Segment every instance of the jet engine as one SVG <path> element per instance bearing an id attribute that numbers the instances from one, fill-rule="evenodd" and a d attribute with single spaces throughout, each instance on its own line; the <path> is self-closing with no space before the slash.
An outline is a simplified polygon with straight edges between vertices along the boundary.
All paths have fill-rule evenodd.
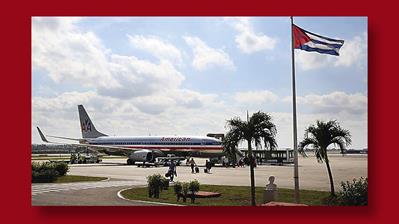
<path id="1" fill-rule="evenodd" d="M 128 165 L 134 165 L 136 161 L 137 162 L 154 162 L 155 160 L 154 153 L 150 150 L 143 150 L 136 151 L 130 154 L 128 159 L 127 162 Z"/>

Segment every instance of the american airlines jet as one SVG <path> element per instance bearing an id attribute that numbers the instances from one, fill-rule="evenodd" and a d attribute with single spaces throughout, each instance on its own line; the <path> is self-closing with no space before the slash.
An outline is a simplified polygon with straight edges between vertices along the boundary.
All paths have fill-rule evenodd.
<path id="1" fill-rule="evenodd" d="M 82 134 L 82 139 L 53 136 L 47 135 L 49 137 L 79 141 L 79 144 L 71 144 L 73 145 L 84 146 L 88 147 L 92 150 L 105 153 L 111 155 L 124 155 L 128 157 L 127 164 L 131 165 L 137 162 L 154 162 L 156 157 L 162 157 L 172 154 L 176 156 L 187 157 L 196 157 L 211 158 L 224 156 L 222 142 L 216 138 L 195 136 L 125 136 L 109 136 L 98 131 L 96 129 L 94 125 L 83 106 L 84 105 L 78 105 L 78 109 Z M 39 134 L 44 142 L 53 143 L 57 143 L 48 141 L 45 136 L 37 126 Z"/>

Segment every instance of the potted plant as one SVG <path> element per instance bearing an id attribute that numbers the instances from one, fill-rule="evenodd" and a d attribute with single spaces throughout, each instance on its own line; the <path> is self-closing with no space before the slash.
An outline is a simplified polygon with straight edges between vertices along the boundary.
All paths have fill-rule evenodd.
<path id="1" fill-rule="evenodd" d="M 149 198 L 150 197 L 159 198 L 160 191 L 162 188 L 163 183 L 162 178 L 160 174 L 155 174 L 147 177 L 148 189 Z"/>
<path id="2" fill-rule="evenodd" d="M 189 183 L 185 182 L 183 182 L 182 186 L 182 190 L 183 202 L 186 202 L 187 196 L 189 189 Z"/>
<path id="3" fill-rule="evenodd" d="M 191 193 L 191 203 L 195 203 L 195 193 L 199 191 L 200 187 L 200 183 L 196 180 L 194 180 L 190 182 L 189 185 L 189 189 Z"/>
<path id="4" fill-rule="evenodd" d="M 164 177 L 161 177 L 161 190 L 168 190 L 169 186 L 169 180 Z"/>
<path id="5" fill-rule="evenodd" d="M 177 181 L 174 185 L 174 191 L 176 195 L 177 201 L 179 201 L 181 196 L 182 196 L 182 183 L 178 181 L 178 183 Z"/>

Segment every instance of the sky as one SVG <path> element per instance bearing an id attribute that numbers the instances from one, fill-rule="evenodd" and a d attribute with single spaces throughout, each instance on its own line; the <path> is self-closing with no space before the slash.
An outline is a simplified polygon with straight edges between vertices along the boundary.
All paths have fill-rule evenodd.
<path id="1" fill-rule="evenodd" d="M 290 17 L 32 17 L 32 143 L 42 143 L 36 129 L 38 125 L 45 134 L 77 138 L 81 137 L 77 105 L 83 104 L 98 130 L 111 136 L 118 135 L 128 136 L 141 135 L 195 135 L 204 136 L 208 133 L 227 133 L 226 120 L 236 117 L 246 118 L 246 110 L 251 114 L 258 111 L 269 113 L 277 128 L 277 141 L 279 148 L 293 148 L 292 110 L 291 50 Z M 294 17 L 294 23 L 304 29 L 328 37 L 346 40 L 338 56 L 325 55 L 317 53 L 295 50 L 298 133 L 298 141 L 303 140 L 305 128 L 317 121 L 337 120 L 343 128 L 349 130 L 352 136 L 352 148 L 358 149 L 367 148 L 367 17 Z"/>

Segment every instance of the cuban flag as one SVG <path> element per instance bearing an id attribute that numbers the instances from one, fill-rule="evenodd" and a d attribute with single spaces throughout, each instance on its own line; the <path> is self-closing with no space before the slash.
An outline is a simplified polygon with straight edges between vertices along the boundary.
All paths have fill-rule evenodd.
<path id="1" fill-rule="evenodd" d="M 343 46 L 344 42 L 344 40 L 339 40 L 325 37 L 312 33 L 301 28 L 295 25 L 293 25 L 294 44 L 294 48 L 303 50 L 308 51 L 315 51 L 323 54 L 327 54 L 339 56 L 339 51 L 342 46 Z"/>

